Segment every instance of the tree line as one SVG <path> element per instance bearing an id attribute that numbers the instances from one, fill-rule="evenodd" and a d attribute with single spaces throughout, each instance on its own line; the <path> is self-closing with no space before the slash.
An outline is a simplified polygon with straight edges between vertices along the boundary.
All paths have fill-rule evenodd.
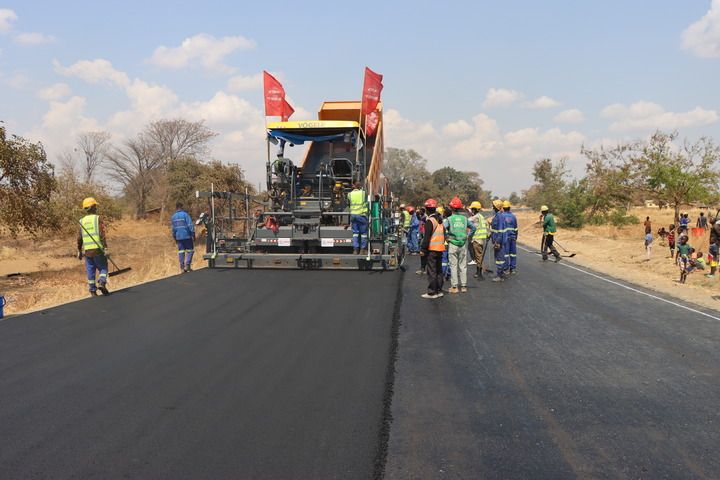
<path id="1" fill-rule="evenodd" d="M 162 217 L 177 201 L 192 207 L 196 201 L 193 193 L 197 190 L 206 190 L 212 182 L 218 190 L 237 191 L 253 190 L 245 179 L 243 170 L 237 164 L 225 164 L 211 158 L 210 142 L 217 134 L 206 127 L 203 122 L 192 122 L 182 119 L 168 119 L 152 122 L 134 137 L 114 145 L 110 132 L 94 131 L 81 133 L 76 139 L 74 147 L 60 154 L 56 167 L 48 159 L 42 143 L 34 143 L 17 135 L 8 134 L 5 127 L 0 125 L 0 224 L 14 236 L 23 231 L 34 235 L 44 232 L 75 231 L 77 220 L 83 214 L 80 205 L 83 198 L 93 195 L 100 204 L 101 212 L 109 223 L 126 213 L 138 218 L 146 218 L 148 211 L 159 209 Z"/>
<path id="2" fill-rule="evenodd" d="M 610 148 L 580 149 L 587 160 L 584 177 L 571 178 L 565 159 L 553 160 L 548 158 L 537 161 L 533 167 L 534 184 L 523 192 L 523 203 L 534 208 L 547 204 L 555 211 L 565 226 L 578 228 L 587 223 L 620 225 L 639 222 L 637 218 L 627 213 L 631 205 L 640 204 L 647 200 L 654 200 L 662 207 L 673 208 L 676 224 L 682 207 L 699 202 L 706 205 L 717 205 L 720 199 L 718 162 L 720 158 L 720 148 L 709 138 L 703 137 L 693 142 L 686 139 L 680 142 L 678 132 L 667 133 L 656 131 L 648 140 L 620 143 Z"/>

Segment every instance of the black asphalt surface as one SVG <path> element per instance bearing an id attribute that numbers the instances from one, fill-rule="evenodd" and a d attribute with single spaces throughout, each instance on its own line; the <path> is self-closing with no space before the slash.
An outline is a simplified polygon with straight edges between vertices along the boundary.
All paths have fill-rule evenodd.
<path id="1" fill-rule="evenodd" d="M 536 255 L 520 252 L 518 275 L 501 284 L 470 280 L 470 293 L 430 301 L 419 298 L 426 286 L 424 277 L 405 275 L 398 353 L 391 411 L 393 419 L 385 469 L 386 479 L 448 478 L 453 479 L 551 479 L 582 478 L 675 479 L 720 479 L 720 322 L 613 285 L 563 266 L 539 261 Z"/>
<path id="2" fill-rule="evenodd" d="M 384 400 L 391 347 L 394 308 L 401 277 L 399 273 L 202 270 L 118 292 L 109 297 L 92 299 L 0 322 L 0 479 L 291 479 L 368 479 L 375 475 L 383 431 Z"/>

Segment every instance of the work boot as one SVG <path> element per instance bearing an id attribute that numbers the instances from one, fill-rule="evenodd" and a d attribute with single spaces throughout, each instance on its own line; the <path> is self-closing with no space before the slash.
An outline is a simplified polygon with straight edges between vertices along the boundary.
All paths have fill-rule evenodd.
<path id="1" fill-rule="evenodd" d="M 555 263 L 559 263 L 561 261 L 561 257 L 560 256 L 556 256 L 555 259 Z"/>
<path id="2" fill-rule="evenodd" d="M 193 271 L 191 267 L 191 265 L 190 267 L 189 265 L 185 267 L 184 271 L 187 273 L 189 273 Z"/>
<path id="3" fill-rule="evenodd" d="M 359 250 L 359 255 L 365 256 L 369 253 L 368 252 L 367 248 L 363 248 Z"/>
<path id="4" fill-rule="evenodd" d="M 99 283 L 98 285 L 98 289 L 101 291 L 104 296 L 106 296 L 110 294 L 109 290 L 107 288 L 105 283 Z"/>
<path id="5" fill-rule="evenodd" d="M 417 270 L 415 273 L 418 275 L 423 275 L 426 273 L 422 270 Z"/>
<path id="6" fill-rule="evenodd" d="M 463 293 L 467 293 L 468 290 L 467 287 L 463 286 L 461 287 L 460 288 L 460 292 Z"/>
<path id="7" fill-rule="evenodd" d="M 448 293 L 452 294 L 456 294 L 460 292 L 459 291 L 457 287 L 451 287 L 448 291 Z"/>
<path id="8" fill-rule="evenodd" d="M 355 255 L 359 255 L 359 249 L 355 248 L 354 250 L 353 248 L 353 253 L 351 254 Z"/>
<path id="9" fill-rule="evenodd" d="M 433 294 L 425 293 L 426 294 L 422 294 L 421 297 L 427 299 L 434 299 L 438 298 L 438 296 L 437 294 Z"/>
<path id="10" fill-rule="evenodd" d="M 96 291 L 90 291 L 89 293 L 91 297 L 96 297 L 98 296 Z"/>
<path id="11" fill-rule="evenodd" d="M 180 273 L 182 274 L 186 272 L 185 267 L 181 265 L 180 268 Z"/>
<path id="12" fill-rule="evenodd" d="M 502 282 L 504 281 L 503 277 L 497 276 L 492 279 L 492 282 Z"/>

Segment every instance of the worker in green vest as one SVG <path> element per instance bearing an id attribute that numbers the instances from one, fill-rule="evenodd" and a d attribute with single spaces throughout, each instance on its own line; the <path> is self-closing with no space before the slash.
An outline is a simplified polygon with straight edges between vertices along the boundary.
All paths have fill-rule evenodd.
<path id="1" fill-rule="evenodd" d="M 444 221 L 444 226 L 448 243 L 448 254 L 450 266 L 451 288 L 447 291 L 452 294 L 460 292 L 467 293 L 467 244 L 468 238 L 472 238 L 474 231 L 474 227 L 464 214 L 462 202 L 458 197 L 454 197 L 449 204 L 452 210 L 452 214 Z"/>
<path id="2" fill-rule="evenodd" d="M 543 205 L 541 208 L 541 217 L 543 228 L 542 247 L 541 249 L 543 262 L 548 259 L 548 250 L 553 254 L 556 263 L 560 261 L 561 257 L 554 245 L 554 237 L 557 232 L 555 220 L 553 215 L 547 206 Z"/>
<path id="3" fill-rule="evenodd" d="M 368 239 L 367 235 L 368 223 L 368 215 L 367 197 L 366 192 L 363 190 L 360 182 L 355 182 L 353 190 L 348 195 L 348 202 L 350 210 L 350 218 L 353 237 L 352 235 L 353 255 L 362 255 L 367 253 L 367 247 Z"/>
<path id="4" fill-rule="evenodd" d="M 79 234 L 77 238 L 78 258 L 84 259 L 85 263 L 89 291 L 91 296 L 97 296 L 97 289 L 105 295 L 110 295 L 107 286 L 108 267 L 107 260 L 107 246 L 105 228 L 97 212 L 98 203 L 92 196 L 83 200 L 82 206 L 86 214 L 80 221 Z"/>
<path id="5" fill-rule="evenodd" d="M 471 243 L 474 254 L 476 265 L 476 272 L 474 275 L 475 279 L 481 276 L 483 265 L 483 254 L 489 234 L 487 221 L 481 211 L 482 207 L 481 203 L 478 201 L 473 201 L 470 206 L 471 211 L 473 215 L 469 219 L 471 223 L 475 228 Z"/>

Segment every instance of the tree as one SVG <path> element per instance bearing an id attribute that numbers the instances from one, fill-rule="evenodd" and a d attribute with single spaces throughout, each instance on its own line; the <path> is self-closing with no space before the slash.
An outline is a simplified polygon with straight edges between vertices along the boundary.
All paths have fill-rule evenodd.
<path id="1" fill-rule="evenodd" d="M 482 190 L 483 181 L 476 172 L 462 172 L 450 167 L 444 167 L 432 173 L 431 180 L 435 187 L 435 195 L 443 199 L 448 201 L 455 196 L 459 196 L 464 203 L 468 203 L 478 199 L 482 202 L 486 202 L 487 193 Z"/>
<path id="2" fill-rule="evenodd" d="M 589 150 L 582 146 L 581 151 L 587 158 L 585 185 L 587 189 L 587 200 L 589 207 L 587 218 L 591 221 L 595 220 L 599 223 L 604 222 L 610 212 L 618 209 L 625 211 L 633 196 L 634 190 L 630 182 L 631 172 L 630 163 L 632 158 L 637 150 L 637 144 L 620 144 L 610 150 L 603 147 L 595 150 Z"/>
<path id="3" fill-rule="evenodd" d="M 111 134 L 104 131 L 92 131 L 83 133 L 78 136 L 77 143 L 79 148 L 84 156 L 83 171 L 85 183 L 91 183 L 93 179 L 93 175 L 98 167 L 102 164 L 110 147 Z"/>
<path id="4" fill-rule="evenodd" d="M 53 166 L 48 162 L 42 143 L 32 143 L 20 136 L 12 135 L 8 138 L 5 127 L 0 126 L 0 224 L 5 225 L 14 237 L 22 229 L 34 235 L 41 229 L 53 227 L 52 218 L 47 208 L 50 196 L 56 185 Z"/>
<path id="5" fill-rule="evenodd" d="M 705 200 L 717 194 L 720 174 L 715 168 L 715 164 L 720 158 L 720 150 L 711 139 L 704 137 L 693 144 L 685 140 L 680 148 L 673 144 L 678 135 L 676 131 L 669 134 L 657 131 L 642 147 L 639 155 L 632 159 L 631 166 L 634 186 L 655 195 L 659 201 L 665 202 L 674 208 L 675 222 L 679 219 L 680 208 L 692 202 Z"/>
<path id="6" fill-rule="evenodd" d="M 536 210 L 543 205 L 547 205 L 554 208 L 562 202 L 563 193 L 567 187 L 569 173 L 566 166 L 566 159 L 561 159 L 556 161 L 546 158 L 537 161 L 534 165 L 533 170 L 533 175 L 536 183 L 529 189 L 524 192 L 524 202 Z"/>
<path id="7" fill-rule="evenodd" d="M 391 190 L 394 195 L 405 201 L 416 204 L 424 200 L 423 195 L 425 194 L 421 186 L 424 180 L 428 178 L 430 174 L 426 167 L 427 161 L 419 154 L 412 149 L 408 150 L 393 148 L 388 148 L 385 153 L 382 172 L 389 181 Z"/>
<path id="8" fill-rule="evenodd" d="M 218 134 L 205 127 L 203 121 L 193 122 L 178 118 L 161 120 L 150 123 L 145 130 L 145 141 L 155 149 L 164 167 L 170 162 L 183 157 L 189 157 L 202 158 L 209 153 L 209 141 Z"/>
<path id="9" fill-rule="evenodd" d="M 122 185 L 125 193 L 134 204 L 136 218 L 141 218 L 145 216 L 147 209 L 147 203 L 152 189 L 160 173 L 159 169 L 163 160 L 157 155 L 157 151 L 147 141 L 144 135 L 140 134 L 136 138 L 125 141 L 122 147 L 111 150 L 107 155 L 108 165 L 110 172 L 110 176 Z"/>
<path id="10" fill-rule="evenodd" d="M 522 202 L 521 197 L 515 192 L 510 192 L 512 193 L 508 196 L 508 200 L 513 206 L 518 205 Z"/>

